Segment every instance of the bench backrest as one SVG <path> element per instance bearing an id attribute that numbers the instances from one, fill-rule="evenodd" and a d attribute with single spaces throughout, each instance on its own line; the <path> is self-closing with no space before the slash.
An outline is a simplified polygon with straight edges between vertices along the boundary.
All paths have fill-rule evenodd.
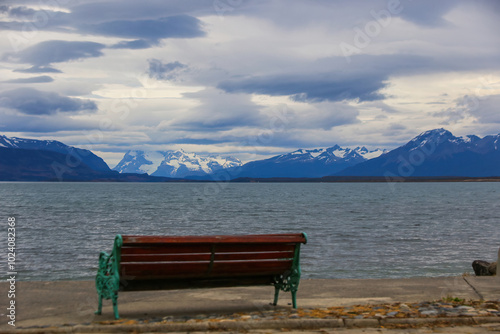
<path id="1" fill-rule="evenodd" d="M 120 265 L 120 274 L 132 280 L 147 280 L 193 278 L 218 278 L 244 276 L 268 276 L 284 274 L 294 266 L 299 266 L 299 260 L 300 244 L 308 242 L 305 233 L 297 234 L 238 235 L 220 236 L 181 236 L 175 237 L 153 236 L 121 236 L 121 244 L 116 255 Z"/>

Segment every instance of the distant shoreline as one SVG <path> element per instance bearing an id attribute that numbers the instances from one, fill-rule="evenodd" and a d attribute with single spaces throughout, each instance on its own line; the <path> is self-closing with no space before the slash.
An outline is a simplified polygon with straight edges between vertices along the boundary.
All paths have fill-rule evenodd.
<path id="1" fill-rule="evenodd" d="M 233 179 L 227 182 L 240 182 L 244 183 L 253 182 L 273 182 L 280 183 L 287 182 L 291 183 L 295 182 L 314 183 L 338 183 L 342 182 L 347 183 L 379 183 L 386 182 L 384 183 L 399 182 L 500 182 L 500 177 L 397 177 L 389 176 L 391 177 L 375 176 L 325 176 L 327 177 L 315 178 L 239 178 Z"/>
<path id="2" fill-rule="evenodd" d="M 215 182 L 230 183 L 395 183 L 408 182 L 412 183 L 421 182 L 500 182 L 500 176 L 490 177 L 404 177 L 390 176 L 386 177 L 382 176 L 328 176 L 317 178 L 295 178 L 281 177 L 261 178 L 241 177 L 228 180 L 219 180 L 213 179 L 209 180 L 183 179 L 173 179 L 162 177 L 149 176 L 144 174 L 139 176 L 128 174 L 122 178 L 108 178 L 86 179 L 81 180 L 75 179 L 68 179 L 58 180 L 54 179 L 44 180 L 0 180 L 0 182 L 48 182 L 53 183 L 57 182 L 74 183 L 82 182 L 87 183 L 105 183 L 109 182 L 118 183 L 211 183 Z"/>

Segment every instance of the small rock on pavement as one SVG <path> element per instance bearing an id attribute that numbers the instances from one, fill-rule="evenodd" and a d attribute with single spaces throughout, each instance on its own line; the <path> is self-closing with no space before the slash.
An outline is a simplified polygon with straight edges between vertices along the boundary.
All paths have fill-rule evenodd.
<path id="1" fill-rule="evenodd" d="M 434 316 L 438 314 L 439 313 L 435 310 L 426 310 L 419 313 L 422 315 L 430 316 Z"/>

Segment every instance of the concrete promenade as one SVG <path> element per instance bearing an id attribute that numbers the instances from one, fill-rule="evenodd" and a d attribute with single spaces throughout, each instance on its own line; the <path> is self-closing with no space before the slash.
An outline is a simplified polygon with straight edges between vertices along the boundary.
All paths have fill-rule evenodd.
<path id="1" fill-rule="evenodd" d="M 277 307 L 270 306 L 274 292 L 273 287 L 257 287 L 135 292 L 126 292 L 119 294 L 118 303 L 121 321 L 114 321 L 111 301 L 104 301 L 103 313 L 100 317 L 93 314 L 97 306 L 97 297 L 93 281 L 16 282 L 16 333 L 109 332 L 182 332 L 231 331 L 262 332 L 284 328 L 290 330 L 314 331 L 323 328 L 327 331 L 345 331 L 361 333 L 397 331 L 398 324 L 408 327 L 416 327 L 435 324 L 448 326 L 467 325 L 471 333 L 500 330 L 500 316 L 485 311 L 479 317 L 477 313 L 468 313 L 453 317 L 426 316 L 420 315 L 407 319 L 398 317 L 361 315 L 350 319 L 344 317 L 324 316 L 330 307 L 350 307 L 356 305 L 378 305 L 402 303 L 417 303 L 448 300 L 476 301 L 476 305 L 489 301 L 493 302 L 490 308 L 500 301 L 500 278 L 492 277 L 459 276 L 451 277 L 396 279 L 302 279 L 298 294 L 298 311 L 291 310 L 289 293 L 280 293 L 280 299 Z M 7 324 L 8 283 L 0 282 L 1 316 L 0 333 L 8 333 L 14 328 Z"/>

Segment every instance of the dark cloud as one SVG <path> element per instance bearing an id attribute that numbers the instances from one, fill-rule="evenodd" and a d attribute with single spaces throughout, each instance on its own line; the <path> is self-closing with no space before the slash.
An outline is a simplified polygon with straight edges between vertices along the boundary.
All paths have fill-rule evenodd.
<path id="1" fill-rule="evenodd" d="M 291 99 L 295 101 L 305 102 L 338 101 L 348 100 L 371 101 L 383 99 L 384 96 L 377 92 L 386 86 L 384 82 L 387 78 L 387 76 L 359 78 L 337 78 L 333 75 L 325 76 L 322 79 L 321 74 L 317 73 L 309 76 L 305 75 L 281 75 L 272 77 L 255 77 L 247 79 L 222 82 L 218 87 L 228 92 L 242 92 L 260 94 L 264 94 L 274 96 L 285 96 L 290 95 Z"/>
<path id="2" fill-rule="evenodd" d="M 37 11 L 31 8 L 29 8 L 24 6 L 21 6 L 17 7 L 13 7 L 9 9 L 9 15 L 11 16 L 23 18 L 29 16 L 33 16 Z"/>
<path id="3" fill-rule="evenodd" d="M 231 1 L 219 1 L 225 5 L 215 12 L 222 16 L 252 16 L 262 19 L 271 21 L 275 24 L 288 28 L 295 29 L 301 26 L 308 26 L 317 22 L 322 22 L 334 30 L 344 29 L 356 25 L 363 24 L 376 18 L 370 13 L 388 13 L 391 17 L 398 17 L 418 25 L 430 27 L 441 26 L 448 23 L 443 17 L 454 8 L 464 3 L 473 2 L 466 0 L 444 0 L 438 1 L 430 0 L 352 0 L 347 2 L 326 0 L 316 0 L 305 3 L 300 0 L 270 0 L 261 2 L 239 1 L 233 5 Z M 478 2 L 499 1 L 494 0 L 480 0 L 473 3 Z M 282 14 L 286 11 L 286 15 Z"/>
<path id="4" fill-rule="evenodd" d="M 0 22 L 0 29 L 5 30 L 11 30 L 21 32 L 17 36 L 11 35 L 8 37 L 15 51 L 21 49 L 28 44 L 32 38 L 27 36 L 32 36 L 33 32 L 48 31 L 52 31 L 74 33 L 73 22 L 69 18 L 70 14 L 64 11 L 52 10 L 46 8 L 37 10 L 26 6 L 2 6 L 0 11 L 7 15 L 9 19 Z M 27 0 L 22 3 L 28 4 Z M 42 3 L 35 3 L 36 6 Z M 56 5 L 62 5 L 60 3 Z"/>
<path id="5" fill-rule="evenodd" d="M 8 14 L 11 18 L 17 18 L 25 20 L 29 20 L 31 19 L 34 21 L 40 20 L 53 15 L 61 12 L 57 12 L 50 10 L 46 9 L 42 10 L 37 10 L 24 6 L 13 6 L 9 7 L 4 5 L 5 6 L 0 6 L 0 12 Z"/>
<path id="6" fill-rule="evenodd" d="M 3 107 L 16 110 L 23 114 L 32 115 L 49 115 L 58 113 L 77 112 L 86 110 L 91 111 L 97 111 L 97 106 L 94 101 L 66 97 L 56 93 L 41 91 L 31 88 L 20 88 L 15 90 L 5 91 L 0 93 L 0 105 Z"/>
<path id="7" fill-rule="evenodd" d="M 33 66 L 33 67 L 25 69 L 18 69 L 14 70 L 14 72 L 25 73 L 61 73 L 63 72 L 59 70 L 51 67 L 49 66 Z"/>
<path id="8" fill-rule="evenodd" d="M 156 17 L 162 17 L 184 15 L 191 15 L 195 16 L 206 15 L 213 15 L 215 11 L 211 3 L 206 0 L 171 0 L 167 1 L 161 0 L 150 0 L 146 3 L 135 0 L 106 0 L 98 2 L 80 2 L 71 8 L 71 18 L 79 22 L 87 22 L 90 20 L 93 22 L 103 22 L 110 21 L 114 18 L 122 20 L 131 20 L 150 19 Z"/>
<path id="9" fill-rule="evenodd" d="M 164 64 L 161 60 L 155 59 L 148 59 L 149 67 L 147 72 L 150 78 L 154 78 L 158 80 L 172 80 L 176 79 L 179 74 L 180 70 L 186 69 L 188 66 L 177 61 Z"/>
<path id="10" fill-rule="evenodd" d="M 227 143 L 228 139 L 227 138 L 221 139 L 206 139 L 186 138 L 177 138 L 179 139 L 170 140 L 169 143 L 174 144 L 184 144 L 205 145 L 210 145 Z M 163 142 L 159 142 L 158 144 L 163 144 Z"/>
<path id="11" fill-rule="evenodd" d="M 35 83 L 44 83 L 53 82 L 54 80 L 52 77 L 48 76 L 36 76 L 38 77 L 24 78 L 15 79 L 4 81 L 6 83 L 14 83 L 18 84 Z"/>
<path id="12" fill-rule="evenodd" d="M 396 109 L 388 105 L 382 101 L 374 101 L 372 102 L 368 102 L 363 104 L 364 107 L 367 107 L 376 108 L 386 113 L 390 113 L 395 114 L 400 112 Z"/>
<path id="13" fill-rule="evenodd" d="M 447 21 L 442 17 L 461 3 L 460 1 L 454 0 L 445 0 L 435 1 L 429 0 L 421 1 L 410 1 L 401 1 L 401 5 L 400 7 L 401 11 L 400 16 L 406 20 L 422 26 L 439 26 L 447 24 Z"/>
<path id="14" fill-rule="evenodd" d="M 301 74 L 291 75 L 285 74 L 273 76 L 265 76 L 237 79 L 221 82 L 217 87 L 231 93 L 242 92 L 253 94 L 262 94 L 274 96 L 288 96 L 295 101 L 305 102 L 340 101 L 349 100 L 370 101 L 379 100 L 385 97 L 377 91 L 387 86 L 385 82 L 388 78 L 388 74 L 380 73 L 373 75 L 346 77 L 338 76 L 334 73 L 329 74 L 313 73 L 308 74 Z"/>
<path id="15" fill-rule="evenodd" d="M 7 53 L 3 55 L 3 59 L 14 61 L 21 63 L 28 63 L 33 65 L 38 68 L 49 65 L 53 63 L 57 63 L 94 57 L 99 57 L 103 55 L 101 50 L 106 46 L 102 44 L 91 42 L 79 42 L 54 40 L 39 43 L 33 46 L 27 48 L 16 53 Z"/>
<path id="16" fill-rule="evenodd" d="M 90 25 L 83 25 L 81 29 L 89 33 L 100 35 L 127 38 L 131 38 L 155 41 L 165 38 L 191 38 L 204 36 L 205 32 L 201 28 L 201 21 L 194 17 L 186 15 L 173 16 L 156 19 L 142 20 L 123 20 L 111 21 Z"/>
<path id="17" fill-rule="evenodd" d="M 0 131 L 17 132 L 43 133 L 63 131 L 80 131 L 87 130 L 87 131 L 99 129 L 99 125 L 98 122 L 89 120 L 73 119 L 64 115 L 58 115 L 58 117 L 42 116 L 33 117 L 32 115 L 14 114 L 8 112 L 4 114 L 0 109 L 0 118 L 2 121 L 0 124 Z"/>
<path id="18" fill-rule="evenodd" d="M 140 40 L 127 41 L 123 41 L 111 46 L 110 48 L 117 49 L 145 49 L 150 48 L 159 44 L 159 41 L 154 41 L 150 40 L 138 39 Z"/>
<path id="19" fill-rule="evenodd" d="M 0 12 L 7 15 L 11 18 L 0 22 L 0 30 L 17 31 L 21 34 L 10 35 L 12 49 L 17 52 L 30 44 L 25 37 L 27 32 L 53 31 L 70 34 L 85 35 L 91 34 L 101 36 L 120 37 L 126 40 L 107 47 L 114 49 L 129 49 L 134 50 L 151 48 L 159 45 L 162 39 L 171 38 L 189 38 L 205 36 L 201 21 L 196 17 L 200 15 L 214 14 L 213 6 L 206 3 L 206 0 L 174 0 L 164 1 L 154 0 L 144 3 L 133 0 L 78 1 L 56 1 L 55 5 L 65 10 L 55 10 L 44 9 L 36 10 L 29 4 L 40 5 L 37 1 L 24 0 L 22 6 L 11 4 L 0 6 Z M 95 56 L 95 52 L 101 49 L 89 50 L 91 58 Z M 18 59 L 11 55 L 13 60 Z M 86 58 L 88 56 L 75 58 Z"/>
<path id="20" fill-rule="evenodd" d="M 163 38 L 191 38 L 205 36 L 201 21 L 196 17 L 184 14 L 182 8 L 173 12 L 180 12 L 177 16 L 164 9 L 170 6 L 164 4 L 162 9 L 159 4 L 153 6 L 128 2 L 124 1 L 119 3 L 95 3 L 84 6 L 86 10 L 68 13 L 47 11 L 48 10 L 38 11 L 25 7 L 19 7 L 9 8 L 5 6 L 4 10 L 11 16 L 22 17 L 22 20 L 0 21 L 0 29 L 20 31 L 24 33 L 28 31 L 42 31 L 42 30 L 116 37 L 134 40 L 121 42 L 109 47 L 117 49 L 144 49 L 157 46 Z M 79 45 L 93 57 L 103 48 L 98 45 Z M 15 51 L 26 45 L 23 35 L 16 40 Z M 99 8 L 106 8 L 110 6 L 115 8 L 111 10 L 105 10 L 103 19 L 97 20 Z M 81 50 L 77 45 L 73 45 L 68 48 Z M 118 15 L 122 10 L 129 14 Z M 168 12 L 170 16 L 158 16 Z M 144 12 L 145 19 L 138 12 Z M 142 10 L 136 8 L 139 4 Z M 90 15 L 87 10 L 93 11 Z M 129 16 L 131 19 L 122 19 Z"/>
<path id="21" fill-rule="evenodd" d="M 273 96 L 289 96 L 292 100 L 302 102 L 311 102 L 356 100 L 361 102 L 381 100 L 386 97 L 379 91 L 387 86 L 389 78 L 394 75 L 419 73 L 427 65 L 432 65 L 431 60 L 425 57 L 392 55 L 375 56 L 369 55 L 351 56 L 352 62 L 348 67 L 344 57 L 333 57 L 322 59 L 313 63 L 297 63 L 295 74 L 284 73 L 256 76 L 249 76 L 220 82 L 217 87 L 229 93 L 242 92 L 252 94 L 261 94 Z"/>

